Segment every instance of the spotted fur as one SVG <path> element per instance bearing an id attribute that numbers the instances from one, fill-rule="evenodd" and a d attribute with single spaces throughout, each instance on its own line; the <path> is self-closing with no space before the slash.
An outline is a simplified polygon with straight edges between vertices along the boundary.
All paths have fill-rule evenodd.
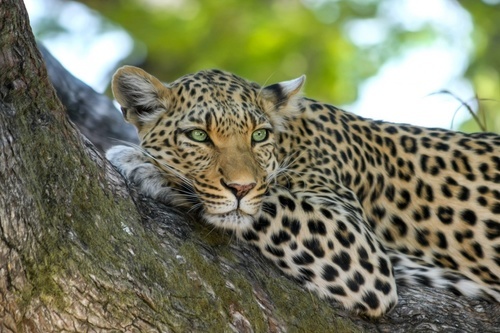
<path id="1" fill-rule="evenodd" d="M 347 308 L 372 317 L 378 317 L 390 311 L 397 303 L 396 283 L 410 285 L 420 284 L 448 289 L 455 293 L 500 302 L 500 136 L 490 133 L 467 134 L 441 129 L 432 129 L 365 119 L 327 104 L 301 97 L 300 92 L 304 78 L 262 87 L 229 73 L 213 70 L 187 75 L 166 86 L 137 67 L 122 67 L 113 78 L 113 91 L 127 120 L 137 127 L 142 142 L 141 147 L 117 146 L 108 151 L 107 156 L 123 175 L 149 196 L 170 204 L 198 208 L 205 221 L 218 227 L 231 230 L 239 237 L 255 245 L 288 275 L 323 296 L 335 299 Z"/>

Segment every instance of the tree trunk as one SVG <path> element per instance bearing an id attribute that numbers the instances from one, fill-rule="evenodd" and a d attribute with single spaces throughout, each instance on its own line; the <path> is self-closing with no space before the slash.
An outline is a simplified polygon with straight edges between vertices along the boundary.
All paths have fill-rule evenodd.
<path id="1" fill-rule="evenodd" d="M 393 313 L 377 321 L 368 321 L 345 312 L 336 305 L 307 292 L 285 277 L 253 249 L 183 213 L 141 197 L 127 187 L 123 180 L 69 121 L 50 83 L 32 34 L 23 4 L 14 0 L 0 0 L 0 332 L 117 332 L 329 332 L 374 331 L 395 332 L 418 331 L 465 331 L 492 332 L 500 328 L 500 305 L 454 297 L 448 292 L 426 289 L 400 289 L 400 303 Z"/>

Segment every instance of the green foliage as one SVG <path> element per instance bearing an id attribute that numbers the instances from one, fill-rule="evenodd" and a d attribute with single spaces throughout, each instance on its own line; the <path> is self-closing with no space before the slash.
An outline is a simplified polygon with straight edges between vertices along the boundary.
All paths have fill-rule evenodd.
<path id="1" fill-rule="evenodd" d="M 413 32 L 394 30 L 389 39 L 369 50 L 357 47 L 347 36 L 345 26 L 354 19 L 374 18 L 379 7 L 376 1 L 359 2 L 355 1 L 251 1 L 243 2 L 238 0 L 202 1 L 191 0 L 181 1 L 140 1 L 136 0 L 106 1 L 89 0 L 84 3 L 125 28 L 139 44 L 147 46 L 147 56 L 141 66 L 167 81 L 188 73 L 207 68 L 222 68 L 259 82 L 272 83 L 293 78 L 305 73 L 310 77 L 306 88 L 309 96 L 331 100 L 338 104 L 352 102 L 357 98 L 357 86 L 365 79 L 373 75 L 394 49 L 401 45 L 423 37 L 422 31 Z M 164 4 L 154 6 L 147 3 Z"/>
<path id="2" fill-rule="evenodd" d="M 307 74 L 306 95 L 341 105 L 357 100 L 358 88 L 364 80 L 376 74 L 387 60 L 396 58 L 412 47 L 424 47 L 433 43 L 456 44 L 456 37 L 450 27 L 435 21 L 415 25 L 390 10 L 406 2 L 365 0 L 261 0 L 251 1 L 228 0 L 79 0 L 107 19 L 101 29 L 117 24 L 124 28 L 135 40 L 134 51 L 122 62 L 141 66 L 167 82 L 187 73 L 209 68 L 219 68 L 231 71 L 260 83 L 273 83 Z M 500 49 L 497 44 L 500 37 L 500 2 L 496 0 L 461 1 L 457 3 L 448 0 L 451 7 L 461 6 L 470 14 L 474 23 L 471 50 L 469 40 L 463 40 L 465 53 L 472 53 L 466 74 L 479 98 L 494 100 L 481 106 L 481 110 L 492 120 L 486 124 L 488 130 L 500 132 L 496 118 L 500 118 Z M 363 26 L 357 37 L 369 42 L 358 42 L 350 33 L 355 25 Z M 56 32 L 61 29 L 46 22 L 44 28 Z M 479 127 L 465 126 L 466 130 L 478 130 Z M 473 96 L 460 96 L 464 101 Z"/>
<path id="3" fill-rule="evenodd" d="M 467 77 L 472 81 L 476 94 L 479 99 L 478 118 L 482 119 L 487 131 L 500 133 L 500 36 L 500 1 L 490 0 L 484 1 L 460 1 L 460 4 L 469 11 L 473 19 L 475 29 L 473 38 L 476 46 L 470 63 L 467 72 Z M 473 118 L 463 124 L 462 129 L 465 131 L 477 131 L 481 128 Z M 480 99 L 488 99 L 483 101 Z"/>

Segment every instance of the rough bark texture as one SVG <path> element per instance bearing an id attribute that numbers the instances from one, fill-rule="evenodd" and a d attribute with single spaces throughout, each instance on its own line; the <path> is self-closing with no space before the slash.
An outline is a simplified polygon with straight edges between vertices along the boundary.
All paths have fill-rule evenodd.
<path id="1" fill-rule="evenodd" d="M 338 309 L 337 305 L 318 298 L 291 282 L 253 249 L 218 231 L 205 226 L 196 219 L 140 196 L 127 188 L 123 181 L 87 140 L 82 137 L 68 121 L 50 83 L 32 35 L 23 5 L 16 0 L 0 1 L 0 332 L 235 332 L 336 332 L 367 331 L 398 332 L 418 331 L 455 332 L 495 332 L 500 326 L 500 306 L 453 296 L 446 292 L 427 289 L 401 289 L 400 305 L 389 316 L 377 321 L 368 321 Z"/>

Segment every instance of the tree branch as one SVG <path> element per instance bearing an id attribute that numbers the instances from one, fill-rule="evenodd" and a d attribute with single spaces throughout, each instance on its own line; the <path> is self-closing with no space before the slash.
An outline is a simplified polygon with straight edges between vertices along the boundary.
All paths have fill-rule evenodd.
<path id="1" fill-rule="evenodd" d="M 82 133 L 102 152 L 122 141 L 139 144 L 136 128 L 125 122 L 121 114 L 116 108 L 111 100 L 107 97 L 98 93 L 68 72 L 51 54 L 42 44 L 37 44 L 43 56 L 51 82 L 56 90 L 59 98 L 65 107 L 70 118 L 77 126 Z"/>

